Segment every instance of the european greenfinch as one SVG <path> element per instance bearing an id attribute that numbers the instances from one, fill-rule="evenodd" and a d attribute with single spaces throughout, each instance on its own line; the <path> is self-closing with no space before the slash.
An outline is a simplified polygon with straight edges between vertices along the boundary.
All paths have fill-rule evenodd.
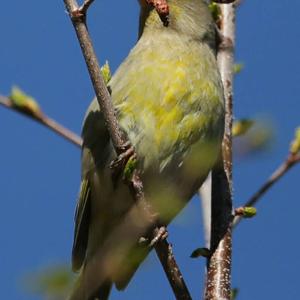
<path id="1" fill-rule="evenodd" d="M 163 24 L 155 10 L 146 0 L 140 0 L 140 22 L 138 42 L 118 69 L 108 84 L 120 127 L 135 150 L 147 200 L 158 214 L 161 223 L 167 225 L 177 215 L 199 188 L 218 158 L 224 130 L 224 98 L 222 84 L 216 61 L 216 29 L 206 2 L 199 0 L 169 0 L 169 25 Z M 151 249 L 140 240 L 147 234 L 112 236 L 118 227 L 126 225 L 126 217 L 131 209 L 137 205 L 133 199 L 127 186 L 122 183 L 122 178 L 115 179 L 111 176 L 110 163 L 117 158 L 97 102 L 94 98 L 88 109 L 83 123 L 82 180 L 76 215 L 75 233 L 72 256 L 73 270 L 80 270 L 79 278 L 70 297 L 72 300 L 96 299 L 107 300 L 113 283 L 119 291 L 124 289 Z M 87 278 L 87 270 L 93 264 L 97 265 L 95 276 Z M 140 223 L 139 214 L 135 214 L 135 219 L 130 223 L 138 227 Z M 111 255 L 95 255 L 104 250 Z M 93 285 L 93 291 L 88 290 Z"/>

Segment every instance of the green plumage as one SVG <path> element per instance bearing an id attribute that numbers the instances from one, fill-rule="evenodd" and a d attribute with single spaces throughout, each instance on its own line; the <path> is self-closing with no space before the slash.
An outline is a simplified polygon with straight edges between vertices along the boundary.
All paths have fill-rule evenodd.
<path id="1" fill-rule="evenodd" d="M 206 177 L 216 160 L 220 149 L 224 124 L 223 90 L 215 56 L 215 32 L 214 25 L 206 4 L 199 0 L 169 0 L 170 12 L 170 23 L 168 27 L 164 27 L 155 11 L 141 0 L 140 36 L 139 41 L 119 68 L 109 83 L 112 97 L 120 125 L 136 150 L 142 173 L 146 197 L 159 212 L 161 220 L 167 224 L 173 219 L 198 189 Z M 120 182 L 115 186 L 111 179 L 109 164 L 116 157 L 96 100 L 93 100 L 87 112 L 83 127 L 82 177 L 81 193 L 77 207 L 75 234 L 73 250 L 73 268 L 78 269 L 83 265 L 79 282 L 70 299 L 82 299 L 84 284 L 85 268 L 110 236 L 134 203 L 127 187 Z M 112 250 L 119 254 L 114 265 L 102 272 L 106 284 L 112 282 L 120 289 L 125 288 L 137 268 L 149 251 L 138 245 L 138 239 L 133 241 L 134 247 L 129 251 L 121 251 L 127 241 L 117 239 Z"/>

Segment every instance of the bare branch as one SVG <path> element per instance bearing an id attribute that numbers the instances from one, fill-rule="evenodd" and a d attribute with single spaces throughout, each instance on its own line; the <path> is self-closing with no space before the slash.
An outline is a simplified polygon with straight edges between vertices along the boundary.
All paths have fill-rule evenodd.
<path id="1" fill-rule="evenodd" d="M 85 23 L 85 16 L 78 6 L 77 1 L 69 0 L 64 0 L 66 6 L 70 16 L 80 44 L 82 52 L 84 56 L 95 92 L 98 101 L 111 137 L 112 141 L 117 152 L 119 155 L 122 151 L 123 145 L 125 144 L 125 140 L 121 131 L 118 125 L 113 106 L 112 106 L 109 93 L 106 87 L 106 85 L 103 79 L 98 61 Z"/>
<path id="2" fill-rule="evenodd" d="M 158 256 L 166 274 L 168 278 L 169 282 L 172 282 L 172 288 L 175 296 L 177 300 L 190 300 L 192 299 L 190 295 L 182 275 L 177 265 L 175 258 L 173 254 L 172 247 L 166 240 L 162 240 L 158 242 L 158 247 L 155 249 Z"/>
<path id="3" fill-rule="evenodd" d="M 85 59 L 90 76 L 98 102 L 102 112 L 115 149 L 118 155 L 122 154 L 126 148 L 123 146 L 129 144 L 124 137 L 118 123 L 109 93 L 102 77 L 98 61 L 96 57 L 86 25 L 86 11 L 79 8 L 76 0 L 64 0 L 65 4 L 70 16 L 80 44 L 83 55 Z M 170 284 L 177 299 L 191 299 L 190 295 L 177 265 L 174 257 L 172 254 L 171 247 L 166 240 L 165 241 L 156 243 L 154 247 L 167 275 Z M 138 204 L 143 206 L 145 212 L 148 218 L 154 215 L 150 206 L 145 200 L 142 181 L 139 176 L 139 171 L 135 169 L 133 179 L 128 184 L 133 196 Z M 155 228 L 153 232 L 153 237 L 159 228 Z M 92 288 L 94 288 L 101 282 L 97 282 Z"/>
<path id="4" fill-rule="evenodd" d="M 25 111 L 22 110 L 15 106 L 8 96 L 7 97 L 0 95 L 0 104 L 4 106 L 9 109 L 11 109 L 20 113 L 38 122 L 56 133 L 60 135 L 75 145 L 79 147 L 81 147 L 82 143 L 82 138 L 70 130 L 66 128 L 53 119 L 49 117 L 45 114 L 40 112 L 39 114 L 30 114 Z"/>
<path id="5" fill-rule="evenodd" d="M 296 154 L 290 153 L 290 154 L 287 158 L 273 173 L 269 178 L 254 194 L 244 205 L 244 207 L 251 207 L 256 205 L 257 203 L 266 192 L 277 182 L 294 166 L 298 163 L 300 162 L 300 154 Z M 235 216 L 233 223 L 233 226 L 236 227 L 240 222 L 243 218 L 244 217 L 239 216 Z"/>
<path id="6" fill-rule="evenodd" d="M 211 238 L 210 247 L 211 255 L 207 262 L 207 275 L 205 295 L 206 300 L 231 299 L 231 262 L 232 240 L 231 230 L 232 216 L 232 132 L 233 110 L 233 77 L 234 55 L 235 33 L 235 4 L 230 4 L 219 4 L 220 12 L 220 23 L 219 21 L 221 40 L 217 55 L 219 68 L 224 88 L 225 102 L 225 129 L 222 154 L 223 160 L 219 166 L 216 166 L 212 173 L 212 205 L 211 228 Z M 233 1 L 214 1 L 221 3 L 228 3 Z"/>

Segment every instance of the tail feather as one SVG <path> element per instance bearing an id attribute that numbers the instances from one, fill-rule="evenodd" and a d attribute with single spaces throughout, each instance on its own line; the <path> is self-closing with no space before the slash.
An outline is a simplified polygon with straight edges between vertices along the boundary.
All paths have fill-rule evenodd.
<path id="1" fill-rule="evenodd" d="M 113 275 L 113 281 L 115 285 L 118 290 L 124 290 L 127 286 L 142 262 L 143 262 L 149 253 L 150 250 L 148 246 L 137 245 L 137 246 L 132 249 L 129 252 L 126 257 L 127 258 L 123 260 L 118 269 L 118 274 Z"/>
<path id="2" fill-rule="evenodd" d="M 111 280 L 107 280 L 102 283 L 97 289 L 94 293 L 91 291 L 86 290 L 86 289 L 82 283 L 82 274 L 80 274 L 79 277 L 72 290 L 71 293 L 67 299 L 68 300 L 108 300 L 112 286 L 112 282 Z"/>
<path id="3" fill-rule="evenodd" d="M 112 286 L 112 282 L 109 280 L 107 280 L 100 286 L 98 290 L 94 295 L 95 296 L 91 296 L 88 300 L 108 300 L 109 298 L 110 293 Z"/>

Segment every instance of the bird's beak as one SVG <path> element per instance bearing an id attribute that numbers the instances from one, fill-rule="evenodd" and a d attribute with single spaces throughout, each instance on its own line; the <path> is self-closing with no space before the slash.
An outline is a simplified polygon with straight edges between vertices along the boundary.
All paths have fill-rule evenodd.
<path id="1" fill-rule="evenodd" d="M 155 8 L 160 18 L 164 25 L 164 26 L 168 26 L 169 22 L 169 7 L 167 1 L 168 0 L 138 0 L 142 8 L 146 8 L 146 6 L 150 6 L 153 8 Z"/>

